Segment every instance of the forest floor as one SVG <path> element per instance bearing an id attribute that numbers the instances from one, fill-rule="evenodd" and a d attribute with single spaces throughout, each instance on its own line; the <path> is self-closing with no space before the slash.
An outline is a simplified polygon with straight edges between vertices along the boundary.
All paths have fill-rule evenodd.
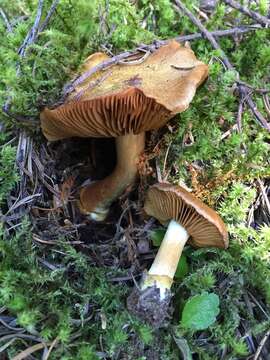
<path id="1" fill-rule="evenodd" d="M 3 111 L 0 115 L 0 215 L 0 359 L 73 359 L 86 360 L 97 359 L 142 360 L 239 359 L 270 360 L 270 354 L 270 102 L 270 15 L 268 1 L 247 1 L 248 12 L 236 2 L 147 0 L 132 1 L 122 0 L 93 1 L 75 0 L 48 1 L 24 0 L 15 3 L 2 0 L 0 7 L 0 35 L 4 40 L 0 45 L 0 103 Z M 111 172 L 116 163 L 114 139 L 70 139 L 48 143 L 40 131 L 39 113 L 46 106 L 51 106 L 59 101 L 63 87 L 73 76 L 86 57 L 97 50 L 113 56 L 138 49 L 139 44 L 158 46 L 158 41 L 173 38 L 182 43 L 188 39 L 197 57 L 209 65 L 209 78 L 198 90 L 188 110 L 172 119 L 165 127 L 147 134 L 144 164 L 137 182 L 112 205 L 108 218 L 99 224 L 79 213 L 76 204 L 79 186 L 88 179 L 101 179 Z M 195 249 L 190 246 L 185 247 L 181 266 L 173 286 L 172 314 L 164 326 L 157 330 L 127 312 L 126 300 L 135 284 L 153 260 L 164 231 L 162 225 L 144 214 L 143 207 L 146 189 L 159 180 L 182 184 L 219 213 L 229 229 L 229 247 L 226 251 L 212 248 Z M 218 313 L 210 325 L 201 330 L 185 327 L 182 320 L 183 308 L 188 301 L 204 294 L 216 294 L 219 300 Z"/>

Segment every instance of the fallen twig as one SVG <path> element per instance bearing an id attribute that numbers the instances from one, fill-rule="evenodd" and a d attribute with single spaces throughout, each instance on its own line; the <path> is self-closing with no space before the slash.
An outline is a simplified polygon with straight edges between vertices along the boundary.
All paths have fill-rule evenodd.
<path id="1" fill-rule="evenodd" d="M 142 63 L 148 58 L 151 53 L 150 51 L 145 51 L 145 53 L 143 56 L 138 59 L 134 60 L 127 61 L 123 60 L 119 61 L 119 64 L 126 65 L 137 65 Z M 143 51 L 145 50 L 139 49 L 142 51 Z"/>
<path id="2" fill-rule="evenodd" d="M 253 360 L 255 360 L 259 359 L 259 357 L 264 346 L 268 339 L 270 335 L 270 331 L 269 329 L 261 341 L 254 356 Z"/>
<path id="3" fill-rule="evenodd" d="M 243 103 L 244 103 L 243 99 L 240 99 L 238 108 L 237 117 L 236 123 L 237 125 L 238 132 L 241 132 L 242 128 L 242 119 L 243 107 Z"/>
<path id="4" fill-rule="evenodd" d="M 270 105 L 269 98 L 267 94 L 264 94 L 263 97 L 264 106 L 267 113 L 270 118 Z"/>
<path id="5" fill-rule="evenodd" d="M 249 95 L 247 95 L 246 102 L 253 114 L 258 121 L 261 125 L 263 127 L 269 131 L 270 133 L 270 125 L 264 117 L 257 108 L 257 106 Z M 239 93 L 243 93 L 244 97 L 247 92 L 247 87 L 242 85 L 238 85 Z"/>
<path id="6" fill-rule="evenodd" d="M 259 186 L 261 191 L 262 197 L 265 203 L 265 205 L 270 216 L 270 202 L 267 195 L 267 191 L 266 191 L 263 183 L 258 177 L 257 183 L 258 181 Z"/>
<path id="7" fill-rule="evenodd" d="M 260 25 L 256 24 L 252 25 L 243 25 L 229 29 L 212 31 L 211 34 L 216 37 L 231 36 L 233 36 L 243 34 L 253 30 L 263 29 Z M 181 42 L 190 41 L 203 38 L 203 35 L 200 33 L 193 33 L 195 34 L 183 35 L 175 38 L 175 40 Z"/>
<path id="8" fill-rule="evenodd" d="M 223 140 L 232 134 L 232 132 L 236 130 L 236 128 L 239 132 L 239 128 L 238 124 L 234 124 L 231 128 L 224 133 L 223 134 L 220 139 Z"/>
<path id="9" fill-rule="evenodd" d="M 9 21 L 7 16 L 2 8 L 0 8 L 0 14 L 2 17 L 6 26 L 7 30 L 7 31 L 11 33 L 13 30 L 11 25 Z"/>
<path id="10" fill-rule="evenodd" d="M 21 352 L 11 359 L 12 360 L 22 360 L 26 358 L 32 354 L 32 353 L 47 347 L 49 345 L 51 345 L 51 343 L 38 343 L 28 348 Z"/>
<path id="11" fill-rule="evenodd" d="M 162 177 L 165 178 L 166 178 L 166 168 L 168 156 L 172 143 L 172 141 L 170 141 L 169 145 L 167 147 L 164 159 L 163 167 L 162 172 Z"/>
<path id="12" fill-rule="evenodd" d="M 13 327 L 8 324 L 0 317 L 0 323 L 4 326 L 10 330 L 17 331 L 21 332 L 22 330 L 23 332 L 24 328 L 21 328 Z"/>
<path id="13" fill-rule="evenodd" d="M 34 198 L 39 197 L 43 194 L 40 193 L 37 193 L 37 194 L 30 195 L 20 200 L 19 199 L 19 198 L 13 203 L 12 208 L 11 206 L 5 215 L 5 216 L 9 214 L 9 213 L 13 211 L 17 208 L 23 205 L 29 204 Z"/>
<path id="14" fill-rule="evenodd" d="M 120 237 L 123 232 L 121 229 L 121 223 L 126 213 L 132 206 L 132 204 L 129 204 L 122 212 L 116 225 L 116 229 L 115 234 L 113 239 L 113 243 L 114 242 L 118 241 Z"/>
<path id="15" fill-rule="evenodd" d="M 270 316 L 267 312 L 267 310 L 265 310 L 259 301 L 260 300 L 257 300 L 255 296 L 249 291 L 248 290 L 248 294 L 251 298 L 261 311 L 268 321 L 269 319 L 270 321 Z"/>
<path id="16" fill-rule="evenodd" d="M 138 274 L 136 275 L 129 275 L 120 277 L 108 278 L 108 281 L 111 282 L 120 282 L 129 281 L 133 279 L 135 278 L 133 277 L 138 277 L 142 275 Z"/>
<path id="17" fill-rule="evenodd" d="M 38 262 L 44 266 L 45 267 L 52 271 L 54 271 L 59 269 L 63 269 L 66 267 L 59 265 L 55 265 L 50 263 L 44 259 L 40 258 L 42 257 L 37 257 Z"/>
<path id="18" fill-rule="evenodd" d="M 162 178 L 160 166 L 158 158 L 155 158 L 156 171 L 157 179 L 159 183 L 164 181 L 163 180 Z"/>
<path id="19" fill-rule="evenodd" d="M 32 27 L 28 32 L 24 40 L 18 50 L 18 54 L 19 54 L 21 58 L 25 57 L 27 48 L 34 43 L 37 39 L 39 35 L 45 28 L 48 24 L 52 16 L 56 9 L 57 3 L 58 5 L 59 0 L 54 0 L 43 23 L 40 25 L 42 14 L 44 0 L 39 0 L 37 10 L 36 17 L 34 23 Z M 10 100 L 11 100 L 9 96 L 2 109 L 6 114 L 8 116 L 16 120 L 19 120 L 21 116 L 16 114 L 11 113 L 9 109 L 11 105 Z M 9 23 L 6 16 L 2 9 L 0 9 L 0 13 L 4 20 L 6 24 L 8 31 L 12 31 L 12 27 L 8 25 Z M 21 70 L 20 65 L 18 62 L 16 73 L 19 77 Z"/>
<path id="20" fill-rule="evenodd" d="M 48 360 L 49 356 L 50 356 L 51 352 L 56 345 L 57 345 L 59 341 L 57 337 L 52 341 L 52 344 L 51 342 L 50 346 L 48 350 L 45 355 L 44 355 L 42 360 Z M 49 345 L 48 343 L 47 345 Z"/>
<path id="21" fill-rule="evenodd" d="M 44 240 L 40 238 L 35 234 L 33 234 L 33 240 L 43 244 L 50 245 L 58 245 L 59 243 L 58 241 L 48 240 Z M 82 241 L 68 241 L 64 243 L 74 245 L 84 244 L 83 243 Z"/>
<path id="22" fill-rule="evenodd" d="M 32 335 L 25 334 L 21 333 L 11 333 L 13 334 L 8 334 L 3 336 L 0 338 L 0 342 L 3 342 L 7 340 L 15 338 L 19 338 L 33 341 L 40 342 L 38 343 L 43 342 L 43 339 L 39 337 Z"/>
<path id="23" fill-rule="evenodd" d="M 32 139 L 22 130 L 19 135 L 19 140 L 17 150 L 17 156 L 16 158 L 18 167 L 20 171 L 21 179 L 17 191 L 17 200 L 10 206 L 6 215 L 18 208 L 18 207 L 25 206 L 36 197 L 42 194 L 34 194 L 30 196 L 26 196 L 25 188 L 27 183 L 25 174 L 27 174 L 33 182 L 32 171 L 32 158 L 33 152 Z M 18 50 L 18 53 L 21 58 L 25 58 L 27 48 L 35 42 L 40 34 L 48 24 L 60 0 L 54 0 L 42 24 L 40 24 L 42 15 L 44 0 L 39 0 L 36 15 L 33 26 L 28 32 L 24 40 Z M 25 118 L 19 115 L 10 112 L 11 101 L 11 97 L 8 97 L 2 109 L 6 115 L 19 121 L 25 121 Z M 4 12 L 0 8 L 0 14 L 4 20 L 8 31 L 12 30 L 10 25 Z M 44 180 L 43 182 L 47 188 L 54 192 L 54 189 Z M 17 65 L 17 76 L 20 76 L 21 70 L 19 62 Z M 24 168 L 28 159 L 28 170 Z M 31 172 L 28 172 L 29 168 Z"/>
<path id="24" fill-rule="evenodd" d="M 221 50 L 221 49 L 213 34 L 207 30 L 203 24 L 202 25 L 201 21 L 194 16 L 191 11 L 190 12 L 182 2 L 178 0 L 174 0 L 176 6 L 174 6 L 177 12 L 181 14 L 181 12 L 182 12 L 189 17 L 193 24 L 194 24 L 198 27 L 205 38 L 207 38 L 215 50 L 216 49 Z M 228 59 L 225 55 L 220 56 L 227 69 L 232 70 L 233 66 L 232 65 Z"/>
<path id="25" fill-rule="evenodd" d="M 42 12 L 43 4 L 43 0 L 39 0 L 38 4 L 37 13 L 33 26 L 29 31 L 26 37 L 23 42 L 18 51 L 18 54 L 22 57 L 24 57 L 26 52 L 27 47 L 33 43 L 34 43 L 37 37 L 38 33 L 38 29 L 39 29 Z"/>
<path id="26" fill-rule="evenodd" d="M 238 78 L 236 82 L 240 97 L 240 101 L 245 98 L 245 101 L 255 117 L 261 126 L 266 129 L 270 132 L 270 125 L 267 121 L 259 111 L 256 105 L 251 98 L 248 92 L 248 87 L 242 82 L 238 82 L 239 78 L 239 74 L 236 71 L 234 67 L 231 63 L 228 58 L 223 51 L 215 38 L 212 33 L 207 30 L 200 20 L 195 17 L 186 7 L 180 0 L 174 0 L 175 8 L 180 14 L 184 13 L 200 30 L 204 36 L 204 37 L 208 39 L 214 49 L 222 51 L 220 57 L 222 61 L 228 70 L 232 70 L 236 72 Z"/>
<path id="27" fill-rule="evenodd" d="M 245 15 L 251 18 L 255 21 L 266 27 L 269 27 L 270 25 L 270 19 L 252 10 L 251 10 L 244 6 L 233 0 L 224 0 L 225 4 L 226 4 L 235 9 L 236 9 L 241 12 Z"/>
<path id="28" fill-rule="evenodd" d="M 259 93 L 260 94 L 264 94 L 264 95 L 268 93 L 270 93 L 270 89 L 264 88 L 256 88 L 249 84 L 241 80 L 237 80 L 238 84 L 243 85 L 248 88 L 255 92 Z"/>
<path id="29" fill-rule="evenodd" d="M 59 0 L 54 0 L 50 8 L 44 21 L 40 26 L 38 30 L 38 34 L 36 35 L 39 35 L 47 26 L 53 14 L 54 13 L 59 2 Z"/>

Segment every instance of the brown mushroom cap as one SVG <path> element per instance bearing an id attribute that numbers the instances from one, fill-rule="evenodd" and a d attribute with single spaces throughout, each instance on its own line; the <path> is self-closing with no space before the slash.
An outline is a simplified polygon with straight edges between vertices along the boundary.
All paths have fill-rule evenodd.
<path id="1" fill-rule="evenodd" d="M 133 65 L 118 64 L 93 74 L 76 87 L 63 105 L 51 110 L 47 108 L 41 113 L 41 124 L 44 135 L 51 141 L 73 136 L 88 137 L 117 137 L 131 133 L 136 134 L 161 127 L 172 117 L 177 113 L 184 111 L 188 106 L 196 92 L 196 88 L 204 81 L 208 74 L 208 67 L 196 58 L 192 50 L 179 44 L 174 40 L 166 45 L 161 47 L 148 57 L 144 62 Z M 102 53 L 97 53 L 90 56 L 86 61 L 83 67 L 83 71 L 88 71 L 110 57 Z"/>
<path id="2" fill-rule="evenodd" d="M 184 227 L 190 236 L 188 243 L 196 247 L 212 247 L 227 248 L 228 246 L 228 235 L 226 227 L 219 215 L 212 209 L 198 199 L 192 194 L 180 186 L 162 183 L 153 185 L 148 191 L 147 194 L 144 209 L 147 214 L 154 217 L 164 224 L 171 220 L 174 220 Z"/>

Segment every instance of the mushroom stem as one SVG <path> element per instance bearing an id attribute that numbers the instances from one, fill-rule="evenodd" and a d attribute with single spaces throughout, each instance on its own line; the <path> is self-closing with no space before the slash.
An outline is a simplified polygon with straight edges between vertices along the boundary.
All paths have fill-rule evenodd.
<path id="1" fill-rule="evenodd" d="M 134 182 L 138 172 L 138 160 L 144 149 L 145 145 L 145 134 L 144 132 L 137 135 L 130 134 L 116 138 L 116 143 L 117 163 L 113 172 L 105 178 L 101 180 L 93 182 L 88 186 L 83 188 L 80 192 L 80 200 L 79 205 L 81 212 L 82 212 L 90 216 L 93 220 L 100 221 L 105 219 L 109 210 L 110 204 L 129 186 Z"/>
<path id="2" fill-rule="evenodd" d="M 172 284 L 173 280 L 177 267 L 180 258 L 184 247 L 189 237 L 189 235 L 185 229 L 180 224 L 173 220 L 171 220 L 168 227 L 157 254 L 150 268 L 141 285 L 142 289 L 154 285 L 160 289 L 160 294 L 161 298 L 165 298 L 166 290 L 169 290 Z"/>

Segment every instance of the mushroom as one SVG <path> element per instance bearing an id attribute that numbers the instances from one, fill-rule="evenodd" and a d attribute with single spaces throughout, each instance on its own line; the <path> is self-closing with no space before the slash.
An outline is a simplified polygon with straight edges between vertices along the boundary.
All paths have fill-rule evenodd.
<path id="1" fill-rule="evenodd" d="M 138 172 L 137 166 L 140 156 L 144 150 L 145 138 L 145 132 L 162 127 L 174 115 L 187 109 L 198 87 L 206 78 L 208 74 L 208 67 L 196 58 L 193 52 L 190 48 L 182 46 L 174 40 L 148 56 L 144 62 L 133 61 L 132 65 L 124 64 L 117 64 L 105 70 L 95 72 L 74 88 L 73 92 L 69 95 L 65 103 L 53 109 L 45 108 L 40 115 L 42 131 L 49 142 L 75 136 L 82 137 L 116 137 L 117 164 L 112 174 L 81 189 L 79 205 L 81 211 L 96 220 L 102 220 L 106 217 L 110 205 L 127 187 L 133 183 Z M 102 62 L 110 58 L 104 53 L 96 53 L 87 58 L 82 71 L 89 71 Z"/>
<path id="2" fill-rule="evenodd" d="M 228 235 L 225 224 L 216 212 L 182 187 L 165 183 L 160 183 L 152 186 L 147 192 L 144 209 L 147 214 L 159 220 L 163 224 L 169 224 L 166 233 L 156 256 L 149 270 L 144 275 L 139 288 L 135 288 L 128 299 L 128 309 L 150 323 L 157 327 L 161 326 L 168 314 L 168 309 L 171 297 L 171 293 L 170 289 L 173 282 L 174 275 L 185 244 L 188 242 L 195 247 L 215 247 L 225 249 L 228 247 Z"/>

